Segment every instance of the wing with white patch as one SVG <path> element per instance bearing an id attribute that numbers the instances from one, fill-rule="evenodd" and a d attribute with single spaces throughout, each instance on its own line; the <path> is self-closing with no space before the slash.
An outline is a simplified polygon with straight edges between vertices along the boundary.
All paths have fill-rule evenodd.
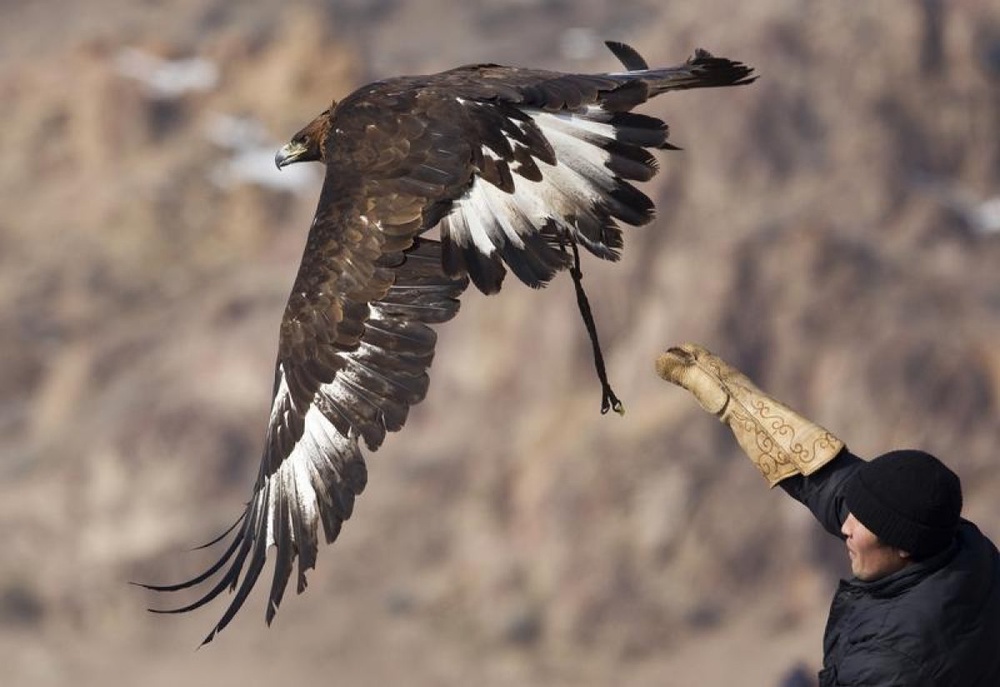
<path id="1" fill-rule="evenodd" d="M 487 102 L 467 104 L 485 120 L 503 118 L 493 126 L 505 138 L 502 145 L 483 144 L 476 166 L 481 171 L 441 223 L 445 244 L 445 268 L 452 274 L 469 273 L 479 288 L 488 294 L 499 289 L 507 265 L 520 280 L 533 287 L 544 286 L 559 269 L 568 267 L 567 255 L 559 249 L 560 243 L 579 242 L 598 257 L 616 261 L 623 243 L 618 221 L 636 226 L 648 223 L 653 217 L 653 202 L 630 182 L 649 180 L 657 170 L 656 160 L 643 146 L 666 147 L 667 128 L 660 120 L 631 113 L 614 113 L 593 105 L 574 111 L 554 111 Z"/>
<path id="2" fill-rule="evenodd" d="M 199 599 L 183 607 L 162 612 L 186 612 L 203 606 L 227 589 L 236 591 L 229 607 L 204 642 L 211 641 L 237 614 L 262 572 L 270 548 L 275 548 L 275 562 L 266 615 L 268 624 L 273 619 L 298 558 L 297 592 L 306 588 L 306 572 L 315 566 L 320 528 L 328 544 L 338 536 L 342 523 L 351 516 L 355 499 L 366 486 L 367 472 L 360 445 L 362 439 L 370 450 L 378 449 L 387 432 L 402 428 L 410 406 L 425 398 L 436 335 L 429 325 L 447 321 L 458 311 L 458 299 L 468 281 L 443 275 L 439 243 L 418 238 L 405 252 L 381 256 L 372 269 L 390 279 L 383 293 L 370 302 L 333 298 L 341 304 L 334 308 L 316 294 L 300 290 L 290 299 L 282 329 L 272 406 L 261 466 L 248 507 L 229 533 L 236 532 L 222 557 L 204 573 L 182 584 L 164 586 L 142 585 L 158 591 L 177 591 L 217 580 Z M 350 250 L 338 252 L 344 265 L 355 263 Z M 311 303 L 319 309 L 307 319 L 302 303 Z M 307 282 L 301 271 L 295 287 L 302 289 Z M 338 312 L 344 315 L 333 325 L 328 318 Z M 313 286 L 327 282 L 314 274 Z"/>
<path id="3" fill-rule="evenodd" d="M 630 112 L 637 105 L 668 90 L 749 83 L 750 68 L 700 51 L 682 66 L 649 70 L 636 51 L 620 52 L 627 67 L 641 67 L 626 72 L 597 75 L 567 75 L 486 65 L 451 71 L 453 96 L 462 107 L 472 151 L 474 176 L 441 221 L 446 271 L 453 274 L 468 273 L 481 290 L 491 294 L 499 289 L 508 267 L 526 284 L 540 288 L 569 263 L 564 244 L 577 242 L 602 259 L 617 260 L 623 243 L 621 224 L 639 226 L 653 219 L 654 205 L 632 182 L 649 181 L 659 168 L 650 150 L 670 148 L 667 125 L 660 119 Z"/>

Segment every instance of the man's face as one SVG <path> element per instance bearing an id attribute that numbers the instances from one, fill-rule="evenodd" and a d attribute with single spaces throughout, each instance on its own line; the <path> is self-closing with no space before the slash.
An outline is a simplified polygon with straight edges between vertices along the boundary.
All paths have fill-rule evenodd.
<path id="1" fill-rule="evenodd" d="M 882 542 L 858 520 L 849 513 L 840 531 L 845 537 L 853 575 L 861 581 L 874 581 L 902 569 L 911 562 L 909 554 Z"/>

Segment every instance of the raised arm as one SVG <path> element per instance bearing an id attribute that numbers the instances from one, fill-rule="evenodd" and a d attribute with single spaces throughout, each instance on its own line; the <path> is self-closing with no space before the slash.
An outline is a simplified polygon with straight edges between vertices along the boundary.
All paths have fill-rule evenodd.
<path id="1" fill-rule="evenodd" d="M 745 375 L 706 349 L 696 344 L 685 344 L 668 350 L 656 360 L 657 373 L 664 379 L 689 391 L 705 410 L 715 415 L 732 430 L 738 443 L 772 487 L 793 474 L 810 475 L 834 459 L 843 447 L 843 442 L 821 426 L 805 418 L 761 390 Z"/>
<path id="2" fill-rule="evenodd" d="M 847 516 L 848 510 L 844 501 L 844 485 L 864 461 L 844 447 L 829 463 L 810 475 L 792 475 L 778 484 L 787 493 L 807 507 L 826 530 L 837 537 L 841 537 L 840 528 Z"/>
<path id="3" fill-rule="evenodd" d="M 847 450 L 841 440 L 819 425 L 808 420 L 761 390 L 745 375 L 701 346 L 687 344 L 666 350 L 657 361 L 657 372 L 662 378 L 688 390 L 705 410 L 715 415 L 731 428 L 738 443 L 772 487 L 779 483 L 785 491 L 808 507 L 827 530 L 839 537 L 840 527 L 847 514 L 843 501 L 843 486 L 862 461 Z"/>

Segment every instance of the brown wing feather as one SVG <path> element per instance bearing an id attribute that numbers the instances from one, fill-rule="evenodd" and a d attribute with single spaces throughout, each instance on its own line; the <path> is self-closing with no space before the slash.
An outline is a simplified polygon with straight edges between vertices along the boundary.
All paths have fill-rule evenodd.
<path id="1" fill-rule="evenodd" d="M 387 432 L 402 428 L 410 406 L 424 399 L 436 337 L 429 325 L 451 320 L 468 280 L 447 276 L 442 272 L 440 243 L 398 233 L 405 249 L 386 252 L 384 225 L 407 218 L 409 199 L 394 204 L 368 188 L 351 189 L 338 181 L 331 166 L 281 326 L 271 414 L 259 473 L 250 501 L 222 558 L 205 573 L 179 585 L 143 585 L 158 591 L 174 591 L 200 585 L 225 568 L 219 581 L 192 604 L 165 612 L 183 612 L 203 606 L 228 588 L 236 592 L 227 610 L 204 641 L 209 643 L 239 611 L 263 570 L 269 547 L 275 546 L 275 564 L 266 617 L 270 624 L 282 598 L 297 557 L 298 561 L 298 593 L 306 589 L 306 571 L 315 566 L 320 526 L 328 543 L 338 536 L 342 523 L 351 516 L 355 497 L 366 487 L 367 471 L 358 441 L 362 439 L 371 450 L 378 448 Z"/>

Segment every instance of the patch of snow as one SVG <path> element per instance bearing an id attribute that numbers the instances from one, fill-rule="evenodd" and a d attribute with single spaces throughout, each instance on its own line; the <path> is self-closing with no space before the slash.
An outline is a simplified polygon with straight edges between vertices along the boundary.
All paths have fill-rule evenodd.
<path id="1" fill-rule="evenodd" d="M 222 188 L 230 188 L 242 184 L 252 184 L 266 188 L 305 195 L 314 194 L 322 176 L 322 167 L 318 164 L 297 164 L 278 170 L 274 161 L 275 153 L 281 145 L 269 136 L 265 126 L 258 119 L 219 114 L 211 118 L 204 132 L 206 139 L 229 152 L 229 156 L 210 170 L 208 177 L 211 182 Z"/>
<path id="2" fill-rule="evenodd" d="M 151 96 L 164 99 L 172 99 L 177 98 L 189 92 L 203 92 L 212 90 L 217 86 L 219 79 L 219 68 L 213 61 L 198 57 L 173 60 L 164 59 L 147 52 L 134 48 L 125 48 L 118 53 L 115 59 L 115 65 L 119 74 L 136 80 L 143 84 Z"/>

